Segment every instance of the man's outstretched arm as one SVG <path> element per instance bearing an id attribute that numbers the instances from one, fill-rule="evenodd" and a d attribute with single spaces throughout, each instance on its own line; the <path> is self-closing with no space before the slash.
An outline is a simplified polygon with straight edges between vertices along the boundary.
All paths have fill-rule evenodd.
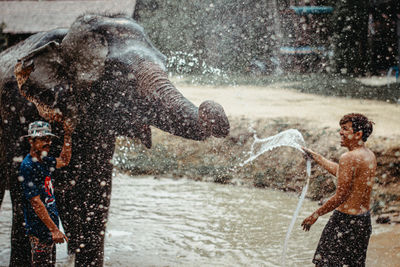
<path id="1" fill-rule="evenodd" d="M 327 159 L 321 155 L 307 148 L 303 147 L 302 148 L 304 152 L 305 152 L 307 156 L 314 160 L 315 162 L 321 166 L 330 173 L 335 176 L 337 176 L 337 173 L 339 165 L 336 163 L 332 161 Z"/>

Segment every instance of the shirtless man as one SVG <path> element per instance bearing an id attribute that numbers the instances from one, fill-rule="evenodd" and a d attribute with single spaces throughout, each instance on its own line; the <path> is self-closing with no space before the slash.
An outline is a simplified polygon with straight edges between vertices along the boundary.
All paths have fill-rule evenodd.
<path id="1" fill-rule="evenodd" d="M 341 146 L 348 148 L 349 151 L 343 154 L 340 158 L 338 164 L 329 160 L 309 149 L 303 148 L 308 157 L 312 158 L 315 162 L 337 177 L 338 181 L 335 194 L 317 210 L 303 221 L 301 225 L 305 231 L 309 231 L 310 227 L 317 221 L 318 217 L 335 210 L 334 211 L 323 231 L 316 251 L 312 262 L 317 266 L 365 266 L 366 254 L 371 232 L 370 203 L 371 193 L 376 171 L 376 159 L 374 153 L 364 145 L 373 129 L 372 122 L 362 114 L 351 113 L 344 116 L 340 121 L 340 126 Z"/>

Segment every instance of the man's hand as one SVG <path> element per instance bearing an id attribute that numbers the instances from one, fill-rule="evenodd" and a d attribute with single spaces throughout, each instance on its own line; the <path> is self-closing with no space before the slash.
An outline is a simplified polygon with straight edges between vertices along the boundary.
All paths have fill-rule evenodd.
<path id="1" fill-rule="evenodd" d="M 306 160 L 308 159 L 312 159 L 315 160 L 314 157 L 316 154 L 315 152 L 305 147 L 301 147 L 302 149 L 305 153 L 304 155 Z"/>
<path id="2" fill-rule="evenodd" d="M 314 212 L 313 214 L 308 217 L 302 222 L 301 226 L 302 226 L 304 231 L 309 231 L 312 225 L 317 221 L 318 217 L 319 217 L 317 213 Z"/>
<path id="3" fill-rule="evenodd" d="M 30 200 L 32 207 L 39 218 L 46 226 L 52 234 L 52 238 L 55 243 L 63 243 L 65 239 L 68 243 L 68 238 L 60 231 L 49 215 L 46 208 L 41 200 L 39 195 L 32 197 Z"/>
<path id="4" fill-rule="evenodd" d="M 53 241 L 58 244 L 63 243 L 64 243 L 64 239 L 67 243 L 68 242 L 68 238 L 57 228 L 56 230 L 52 231 L 51 232 Z"/>
<path id="5" fill-rule="evenodd" d="M 337 175 L 338 165 L 338 164 L 332 161 L 325 158 L 321 155 L 305 147 L 301 147 L 302 149 L 305 153 L 305 155 L 304 155 L 306 160 L 309 158 L 313 160 L 319 165 L 329 172 L 331 174 L 335 176 Z"/>

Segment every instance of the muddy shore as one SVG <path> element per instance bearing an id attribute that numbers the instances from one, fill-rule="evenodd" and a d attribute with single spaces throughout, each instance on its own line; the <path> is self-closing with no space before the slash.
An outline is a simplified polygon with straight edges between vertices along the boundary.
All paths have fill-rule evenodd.
<path id="1" fill-rule="evenodd" d="M 273 84 L 269 86 L 227 86 L 223 87 L 209 86 L 190 86 L 177 82 L 177 87 L 186 97 L 197 105 L 207 99 L 212 99 L 222 104 L 231 122 L 231 133 L 226 139 L 212 138 L 204 142 L 196 142 L 173 136 L 153 128 L 153 149 L 147 150 L 139 144 L 132 145 L 133 140 L 119 139 L 115 161 L 118 168 L 136 174 L 165 174 L 179 177 L 184 176 L 196 179 L 209 179 L 223 183 L 251 183 L 256 186 L 274 188 L 286 191 L 300 192 L 305 182 L 305 164 L 301 153 L 290 148 L 281 148 L 261 156 L 243 167 L 238 167 L 247 157 L 254 139 L 254 132 L 261 139 L 291 128 L 299 130 L 302 134 L 308 147 L 337 162 L 340 155 L 346 150 L 339 145 L 338 122 L 342 115 L 352 112 L 359 112 L 366 115 L 375 122 L 374 131 L 366 144 L 376 154 L 378 163 L 372 206 L 375 215 L 381 215 L 381 222 L 400 222 L 400 124 L 397 120 L 400 116 L 400 105 L 381 101 L 352 99 L 340 97 L 329 97 L 302 93 L 290 89 L 291 84 Z M 307 196 L 314 200 L 320 200 L 330 196 L 335 190 L 333 177 L 316 165 L 312 172 L 311 185 Z"/>
<path id="2" fill-rule="evenodd" d="M 148 150 L 134 140 L 119 138 L 114 163 L 119 170 L 135 175 L 147 174 L 180 177 L 188 177 L 193 179 L 235 184 L 251 184 L 258 187 L 266 187 L 296 193 L 300 193 L 306 181 L 305 162 L 300 152 L 290 148 L 280 148 L 264 154 L 242 168 L 238 165 L 247 159 L 255 132 L 260 139 L 274 135 L 284 130 L 292 128 L 299 130 L 302 134 L 308 147 L 335 161 L 346 151 L 340 144 L 338 120 L 346 113 L 355 112 L 363 113 L 375 122 L 374 131 L 366 144 L 377 156 L 378 166 L 371 205 L 374 221 L 388 224 L 388 231 L 371 236 L 369 253 L 374 253 L 386 258 L 389 266 L 400 266 L 400 249 L 397 242 L 400 237 L 400 220 L 400 122 L 400 105 L 383 101 L 354 99 L 343 97 L 324 96 L 302 93 L 296 90 L 290 89 L 291 84 L 285 83 L 266 86 L 198 86 L 182 84 L 177 80 L 177 87 L 187 98 L 197 105 L 208 98 L 214 100 L 223 106 L 231 122 L 231 133 L 226 139 L 211 138 L 204 142 L 195 142 L 174 136 L 153 128 L 153 148 Z M 324 200 L 333 194 L 335 189 L 334 177 L 317 166 L 313 166 L 311 182 L 307 197 L 316 201 Z"/>

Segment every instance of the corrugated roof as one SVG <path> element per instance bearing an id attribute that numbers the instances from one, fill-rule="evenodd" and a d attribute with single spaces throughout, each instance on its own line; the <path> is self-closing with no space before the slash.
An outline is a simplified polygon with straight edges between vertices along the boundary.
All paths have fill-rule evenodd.
<path id="1" fill-rule="evenodd" d="M 50 30 L 56 28 L 68 28 L 78 16 L 88 12 L 105 13 L 123 13 L 132 16 L 135 6 L 136 0 L 89 0 L 83 1 L 71 0 L 69 1 L 0 1 L 0 22 L 7 24 L 2 32 L 9 33 L 33 33 Z"/>

